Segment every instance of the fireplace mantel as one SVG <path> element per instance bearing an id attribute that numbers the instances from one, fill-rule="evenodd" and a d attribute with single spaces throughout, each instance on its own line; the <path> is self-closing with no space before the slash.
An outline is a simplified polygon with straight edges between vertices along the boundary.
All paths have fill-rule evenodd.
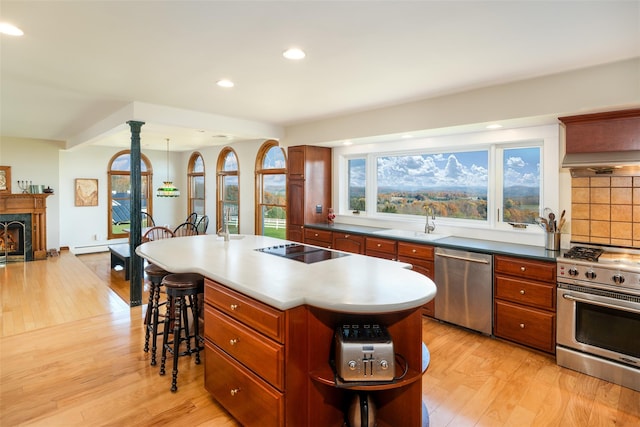
<path id="1" fill-rule="evenodd" d="M 47 254 L 46 233 L 46 199 L 50 194 L 0 194 L 0 215 L 5 214 L 30 214 L 32 218 L 32 228 L 31 232 L 32 240 L 33 259 L 36 260 L 46 259 Z"/>

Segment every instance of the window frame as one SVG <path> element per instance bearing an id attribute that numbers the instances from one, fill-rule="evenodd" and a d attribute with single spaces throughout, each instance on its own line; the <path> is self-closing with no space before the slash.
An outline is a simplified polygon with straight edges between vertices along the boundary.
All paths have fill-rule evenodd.
<path id="1" fill-rule="evenodd" d="M 285 236 L 288 223 L 288 219 L 286 215 L 287 209 L 286 184 L 285 189 L 284 205 L 263 204 L 264 188 L 264 177 L 268 175 L 283 175 L 286 182 L 287 174 L 287 155 L 286 150 L 279 146 L 278 140 L 268 140 L 261 145 L 256 156 L 255 171 L 255 235 L 263 235 L 262 218 L 263 206 L 272 206 L 281 207 L 285 213 Z M 273 147 L 278 147 L 282 152 L 284 160 L 284 168 L 263 168 L 264 159 L 267 154 Z"/>
<path id="2" fill-rule="evenodd" d="M 216 171 L 216 230 L 220 230 L 223 225 L 223 207 L 228 201 L 224 200 L 224 195 L 222 190 L 224 187 L 224 179 L 229 176 L 236 176 L 238 180 L 238 199 L 236 203 L 238 215 L 237 224 L 237 235 L 240 231 L 240 168 L 237 154 L 233 148 L 229 147 L 224 147 L 220 153 L 217 160 Z M 229 154 L 233 154 L 235 156 L 237 168 L 231 171 L 224 170 L 226 158 Z"/>
<path id="3" fill-rule="evenodd" d="M 187 191 L 187 212 L 190 214 L 196 211 L 194 207 L 194 203 L 197 199 L 202 201 L 203 211 L 197 215 L 200 217 L 206 215 L 206 170 L 204 158 L 200 152 L 196 151 L 191 154 L 188 162 L 187 173 L 188 190 Z M 194 196 L 195 179 L 202 176 L 203 194 L 201 199 Z M 195 167 L 197 159 L 201 159 L 202 163 L 202 171 L 195 171 Z"/>
<path id="4" fill-rule="evenodd" d="M 502 181 L 498 182 L 494 172 L 497 166 L 493 163 L 502 161 L 496 154 L 501 148 L 520 148 L 530 146 L 540 146 L 540 210 L 549 207 L 557 210 L 559 203 L 560 166 L 559 161 L 560 130 L 559 125 L 544 125 L 504 130 L 464 133 L 407 139 L 390 139 L 384 142 L 358 144 L 356 140 L 352 145 L 334 148 L 334 164 L 338 166 L 334 171 L 334 192 L 338 199 L 333 205 L 337 205 L 338 222 L 353 222 L 382 227 L 424 226 L 424 218 L 416 215 L 386 214 L 375 212 L 377 208 L 377 156 L 408 155 L 414 153 L 425 154 L 432 152 L 475 151 L 484 146 L 489 148 L 489 178 L 487 222 L 479 225 L 477 220 L 438 218 L 439 231 L 454 232 L 455 228 L 476 229 L 468 235 L 485 238 L 489 236 L 482 231 L 514 231 L 514 227 L 499 218 L 495 208 L 499 206 L 496 197 L 496 190 L 499 185 L 502 192 Z M 353 159 L 366 157 L 366 202 L 367 210 L 354 215 L 348 208 L 348 161 Z M 525 229 L 518 229 L 518 233 L 538 234 L 543 232 L 540 227 L 530 226 Z"/>
<path id="5" fill-rule="evenodd" d="M 129 180 L 130 182 L 131 171 L 115 170 L 112 169 L 114 161 L 123 155 L 127 154 L 131 157 L 131 150 L 121 150 L 112 156 L 108 162 L 107 177 L 107 189 L 108 193 L 107 208 L 108 212 L 107 217 L 107 228 L 108 232 L 107 235 L 108 239 L 125 238 L 129 237 L 129 233 L 113 233 L 113 227 L 112 204 L 113 203 L 112 194 L 112 176 L 129 176 Z M 147 171 L 141 171 L 141 176 L 145 176 L 147 181 L 147 213 L 153 217 L 153 169 L 150 160 L 142 153 L 140 153 L 141 158 L 141 162 L 144 162 Z"/>

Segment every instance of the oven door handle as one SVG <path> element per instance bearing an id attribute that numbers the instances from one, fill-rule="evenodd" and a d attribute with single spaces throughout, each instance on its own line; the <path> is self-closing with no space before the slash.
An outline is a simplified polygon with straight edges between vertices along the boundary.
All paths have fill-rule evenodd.
<path id="1" fill-rule="evenodd" d="M 570 294 L 563 293 L 563 298 L 569 300 L 579 302 L 596 305 L 608 308 L 640 314 L 640 310 L 636 310 L 631 308 L 614 305 L 599 301 L 595 301 L 593 300 L 576 297 Z"/>

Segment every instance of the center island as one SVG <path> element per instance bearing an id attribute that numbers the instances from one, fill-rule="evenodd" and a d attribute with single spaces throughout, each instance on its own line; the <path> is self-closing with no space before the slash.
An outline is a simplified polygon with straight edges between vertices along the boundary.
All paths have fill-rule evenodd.
<path id="1" fill-rule="evenodd" d="M 300 244 L 264 236 L 234 235 L 228 242 L 214 234 L 166 239 L 144 243 L 136 249 L 136 254 L 172 273 L 192 272 L 205 276 L 204 334 L 205 338 L 205 389 L 243 425 L 306 426 L 342 426 L 349 403 L 355 394 L 368 392 L 376 406 L 378 426 L 421 426 L 422 422 L 421 380 L 422 368 L 421 307 L 435 297 L 436 285 L 425 276 L 411 270 L 411 265 L 362 255 L 331 251 L 334 257 L 309 263 L 271 253 L 264 248 L 277 248 L 273 252 L 283 254 L 282 248 Z M 395 380 L 381 383 L 350 383 L 337 380 L 333 369 L 334 335 L 336 328 L 345 325 L 384 325 L 392 337 L 397 363 Z M 316 247 L 304 246 L 303 250 L 312 250 Z"/>

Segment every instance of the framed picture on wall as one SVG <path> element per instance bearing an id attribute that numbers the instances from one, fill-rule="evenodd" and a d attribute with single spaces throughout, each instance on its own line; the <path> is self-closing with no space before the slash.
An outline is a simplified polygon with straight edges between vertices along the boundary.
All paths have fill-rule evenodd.
<path id="1" fill-rule="evenodd" d="M 98 179 L 85 179 L 79 178 L 75 180 L 75 206 L 98 206 Z"/>
<path id="2" fill-rule="evenodd" d="M 0 166 L 0 193 L 11 193 L 11 166 Z"/>

